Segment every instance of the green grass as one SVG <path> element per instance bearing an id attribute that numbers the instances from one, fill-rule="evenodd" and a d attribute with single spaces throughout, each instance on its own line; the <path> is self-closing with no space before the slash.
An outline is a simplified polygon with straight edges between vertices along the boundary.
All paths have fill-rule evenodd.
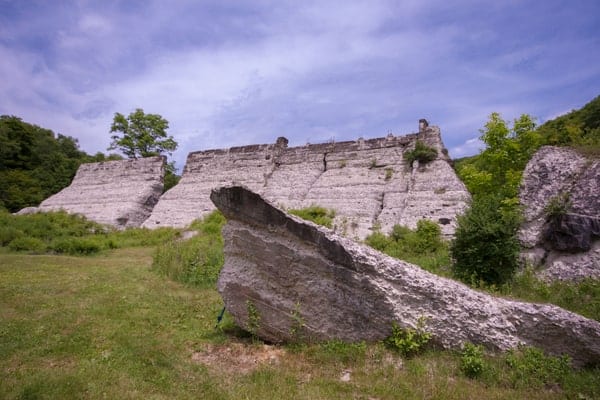
<path id="1" fill-rule="evenodd" d="M 415 399 L 516 398 L 547 399 L 600 397 L 600 370 L 564 371 L 561 366 L 541 360 L 543 368 L 537 367 L 540 357 L 535 354 L 521 361 L 518 354 L 513 368 L 507 361 L 507 356 L 485 356 L 486 370 L 479 379 L 468 379 L 461 370 L 461 354 L 452 352 L 431 350 L 406 360 L 380 343 L 347 344 L 336 341 L 320 344 L 285 346 L 268 346 L 254 342 L 235 325 L 229 315 L 217 330 L 214 323 L 223 303 L 213 287 L 196 288 L 172 281 L 151 270 L 153 248 L 148 247 L 115 250 L 88 257 L 0 253 L 0 399 L 54 399 L 58 398 L 113 399 L 260 399 L 271 398 L 318 399 Z M 532 376 L 527 367 L 542 372 Z"/>
<path id="2" fill-rule="evenodd" d="M 292 209 L 288 210 L 289 213 L 297 216 L 301 218 L 315 223 L 319 225 L 324 226 L 331 229 L 333 225 L 333 221 L 335 217 L 335 210 L 327 209 L 323 207 L 317 205 L 313 205 L 307 208 L 299 209 Z"/>

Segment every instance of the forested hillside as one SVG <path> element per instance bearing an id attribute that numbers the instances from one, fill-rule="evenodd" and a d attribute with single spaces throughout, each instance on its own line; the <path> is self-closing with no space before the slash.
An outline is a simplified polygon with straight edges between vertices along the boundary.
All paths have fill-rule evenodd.
<path id="1" fill-rule="evenodd" d="M 111 155 L 107 157 L 102 153 L 91 156 L 79 149 L 77 139 L 59 134 L 57 135 L 52 131 L 23 121 L 19 118 L 14 116 L 0 116 L 0 209 L 4 208 L 11 212 L 15 212 L 24 207 L 38 205 L 42 200 L 68 186 L 81 163 L 101 161 L 109 159 L 122 159 L 117 155 Z"/>

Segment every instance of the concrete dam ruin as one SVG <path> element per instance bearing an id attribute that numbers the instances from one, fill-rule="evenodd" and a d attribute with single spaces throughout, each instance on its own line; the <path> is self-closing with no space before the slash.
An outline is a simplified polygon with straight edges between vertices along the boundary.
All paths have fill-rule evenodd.
<path id="1" fill-rule="evenodd" d="M 425 120 L 421 120 L 418 133 L 401 136 L 390 135 L 381 138 L 288 147 L 288 140 L 282 137 L 273 143 L 194 152 L 190 153 L 180 182 L 161 197 L 142 227 L 153 228 L 165 226 L 183 227 L 216 209 L 209 197 L 212 189 L 233 184 L 245 186 L 282 208 L 295 209 L 318 205 L 335 211 L 334 229 L 348 238 L 362 239 L 378 227 L 383 232 L 389 232 L 395 223 L 415 228 L 419 219 L 425 218 L 439 223 L 445 235 L 453 235 L 456 224 L 456 216 L 466 209 L 470 195 L 451 167 L 438 127 L 428 125 Z M 421 141 L 437 150 L 438 155 L 434 161 L 421 165 L 416 161 L 410 166 L 403 155 L 415 146 L 416 141 Z"/>
<path id="2" fill-rule="evenodd" d="M 377 228 L 387 234 L 396 223 L 415 229 L 418 220 L 425 218 L 437 222 L 441 227 L 444 235 L 453 235 L 456 225 L 456 217 L 466 209 L 470 195 L 451 167 L 449 158 L 442 142 L 439 128 L 421 120 L 418 133 L 399 136 L 390 135 L 380 138 L 338 142 L 329 142 L 288 148 L 288 139 L 281 137 L 272 143 L 193 152 L 189 154 L 180 182 L 162 195 L 164 172 L 164 158 L 155 157 L 85 164 L 81 165 L 71 185 L 42 202 L 39 207 L 23 209 L 20 213 L 64 209 L 68 212 L 81 214 L 94 221 L 119 227 L 184 227 L 216 209 L 209 197 L 212 189 L 233 184 L 247 187 L 283 209 L 296 209 L 317 205 L 335 211 L 334 231 L 351 239 L 363 239 Z M 435 160 L 421 164 L 417 161 L 410 163 L 406 160 L 405 154 L 414 148 L 418 140 L 437 150 Z"/>

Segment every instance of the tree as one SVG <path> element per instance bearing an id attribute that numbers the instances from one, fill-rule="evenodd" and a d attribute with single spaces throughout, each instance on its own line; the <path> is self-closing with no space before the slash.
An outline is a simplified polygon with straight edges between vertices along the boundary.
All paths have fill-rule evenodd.
<path id="1" fill-rule="evenodd" d="M 167 136 L 166 130 L 170 127 L 167 120 L 157 114 L 145 114 L 143 109 L 138 108 L 126 117 L 122 114 L 116 112 L 111 126 L 110 133 L 119 133 L 111 136 L 112 141 L 108 149 L 109 150 L 117 149 L 130 158 L 146 157 L 159 155 L 165 152 L 170 154 L 179 146 L 172 136 Z"/>

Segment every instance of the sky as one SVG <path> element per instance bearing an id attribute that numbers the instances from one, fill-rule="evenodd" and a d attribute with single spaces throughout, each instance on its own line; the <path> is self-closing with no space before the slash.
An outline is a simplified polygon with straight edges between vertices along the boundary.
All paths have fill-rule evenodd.
<path id="1" fill-rule="evenodd" d="M 181 170 L 188 152 L 258 143 L 273 143 L 280 135 L 288 138 L 291 146 L 417 132 L 420 117 L 440 127 L 443 139 L 453 158 L 476 154 L 481 146 L 477 138 L 490 113 L 499 112 L 507 121 L 529 113 L 540 123 L 580 107 L 600 94 L 600 0 L 541 1 L 481 0 L 328 1 L 130 0 L 67 1 L 0 0 L 0 115 L 15 115 L 29 122 L 78 139 L 81 149 L 89 153 L 105 152 L 110 143 L 110 126 L 116 111 L 126 115 L 138 108 L 169 120 L 169 132 L 180 145 L 172 156 Z"/>

